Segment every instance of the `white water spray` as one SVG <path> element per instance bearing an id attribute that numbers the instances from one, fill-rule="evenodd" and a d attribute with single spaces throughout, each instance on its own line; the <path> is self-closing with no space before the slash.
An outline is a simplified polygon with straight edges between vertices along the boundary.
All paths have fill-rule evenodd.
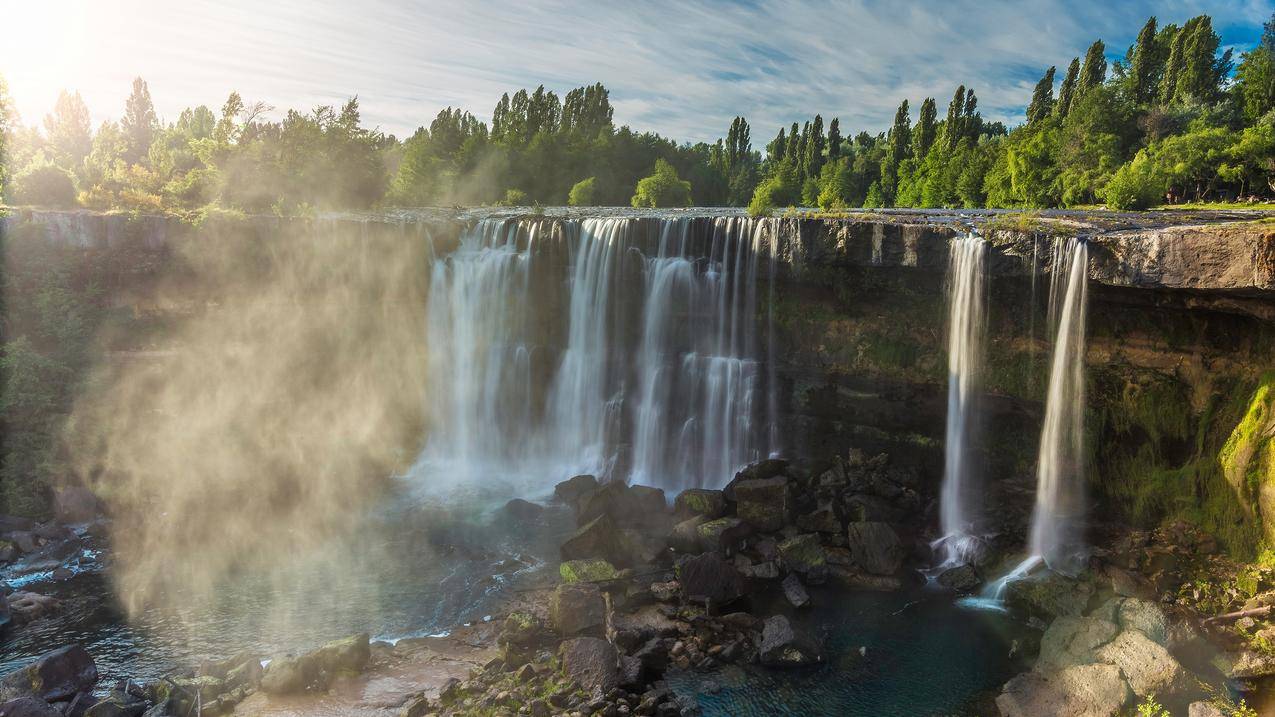
<path id="1" fill-rule="evenodd" d="M 977 406 L 986 327 L 985 274 L 986 240 L 971 234 L 966 237 L 952 242 L 948 270 L 948 398 L 945 446 L 945 470 L 941 493 L 941 538 L 933 545 L 944 556 L 940 567 L 950 567 L 971 562 L 979 556 L 980 542 L 979 486 L 972 458 L 974 438 L 978 428 Z"/>

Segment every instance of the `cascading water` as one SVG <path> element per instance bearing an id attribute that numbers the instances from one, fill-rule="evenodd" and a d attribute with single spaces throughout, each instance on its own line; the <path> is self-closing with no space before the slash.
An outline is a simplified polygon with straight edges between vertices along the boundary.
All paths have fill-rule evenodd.
<path id="1" fill-rule="evenodd" d="M 520 476 L 545 485 L 574 473 L 594 473 L 675 490 L 724 484 L 740 466 L 764 456 L 775 447 L 774 378 L 762 358 L 770 347 L 770 318 L 758 315 L 758 280 L 773 275 L 777 224 L 772 220 L 710 218 L 543 220 L 487 220 L 464 233 L 458 250 L 438 258 L 433 269 L 427 333 L 436 358 L 431 366 L 433 427 L 418 469 L 444 470 L 469 483 Z"/>
<path id="2" fill-rule="evenodd" d="M 1033 514 L 1030 546 L 1032 554 L 1039 556 L 1053 569 L 1069 572 L 1074 570 L 1080 554 L 1082 521 L 1084 517 L 1083 426 L 1085 399 L 1084 371 L 1087 300 L 1088 245 L 1085 241 L 1074 239 L 1055 247 L 1053 284 L 1051 288 L 1052 324 L 1057 329 L 1037 469 L 1037 493 Z M 1066 287 L 1061 294 L 1056 290 Z"/>
<path id="3" fill-rule="evenodd" d="M 980 551 L 980 517 L 977 504 L 979 492 L 972 459 L 974 437 L 978 427 L 977 403 L 986 327 L 985 274 L 986 241 L 973 234 L 952 242 L 948 270 L 948 398 L 945 446 L 945 470 L 941 493 L 940 512 L 942 536 L 934 545 L 942 556 L 942 568 L 972 562 Z"/>
<path id="4" fill-rule="evenodd" d="M 1083 553 L 1081 529 L 1084 521 L 1083 422 L 1085 405 L 1084 372 L 1088 271 L 1088 244 L 1080 238 L 1057 242 L 1052 255 L 1049 319 L 1055 337 L 1050 364 L 1050 376 L 1037 465 L 1037 487 L 1029 544 L 1030 555 L 1008 574 L 987 586 L 982 598 L 970 601 L 974 605 L 999 607 L 1007 584 L 1029 575 L 1042 564 L 1056 571 L 1073 574 L 1079 566 Z"/>

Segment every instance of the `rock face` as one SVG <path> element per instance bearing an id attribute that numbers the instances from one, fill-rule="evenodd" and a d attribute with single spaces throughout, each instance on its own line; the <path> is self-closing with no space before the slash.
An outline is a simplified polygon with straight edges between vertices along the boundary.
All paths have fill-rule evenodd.
<path id="1" fill-rule="evenodd" d="M 1092 589 L 1088 583 L 1071 579 L 1053 572 L 1047 571 L 1024 579 L 1010 582 L 1006 588 L 1006 604 L 1009 609 L 1019 615 L 1036 618 L 1049 622 L 1058 617 L 1067 615 L 1074 616 L 1082 614 L 1086 608 Z"/>
<path id="2" fill-rule="evenodd" d="M 563 543 L 560 549 L 562 560 L 603 559 L 616 566 L 629 566 L 630 558 L 621 539 L 619 531 L 610 517 L 604 514 L 585 524 Z"/>
<path id="3" fill-rule="evenodd" d="M 977 587 L 982 582 L 977 569 L 970 565 L 962 565 L 946 570 L 938 576 L 937 580 L 943 587 L 960 592 L 968 592 Z"/>
<path id="4" fill-rule="evenodd" d="M 743 596 L 745 587 L 743 577 L 734 566 L 715 553 L 705 553 L 684 560 L 678 567 L 678 579 L 685 599 L 702 602 L 708 601 L 715 605 L 723 605 Z"/>
<path id="5" fill-rule="evenodd" d="M 675 498 L 674 509 L 676 515 L 683 518 L 687 518 L 698 515 L 703 516 L 708 520 L 714 520 L 725 514 L 726 508 L 726 502 L 723 492 L 719 490 L 701 489 L 686 489 Z"/>
<path id="6" fill-rule="evenodd" d="M 1071 667 L 1050 673 L 1028 672 L 1011 679 L 995 702 L 1002 717 L 1108 717 L 1120 710 L 1129 696 L 1128 688 L 1117 666 L 1104 664 L 1092 664 Z"/>
<path id="7" fill-rule="evenodd" d="M 596 694 L 603 694 L 619 685 L 619 659 L 615 648 L 605 640 L 591 637 L 580 637 L 564 641 L 559 648 L 559 656 L 561 660 L 563 672 L 588 692 Z"/>
<path id="8" fill-rule="evenodd" d="M 772 478 L 745 480 L 734 483 L 734 496 L 737 503 L 737 515 L 757 530 L 767 532 L 780 530 L 791 521 L 792 511 L 792 491 L 788 479 L 782 476 Z"/>
<path id="9" fill-rule="evenodd" d="M 586 493 L 597 489 L 598 483 L 595 477 L 591 475 L 578 475 L 559 483 L 555 486 L 554 493 L 556 499 L 570 506 L 574 506 L 578 499 Z"/>
<path id="10" fill-rule="evenodd" d="M 776 615 L 766 620 L 763 627 L 762 643 L 758 654 L 763 664 L 775 667 L 797 667 L 811 664 L 821 661 L 822 657 L 817 643 L 802 631 L 794 627 L 786 616 Z"/>
<path id="11" fill-rule="evenodd" d="M 866 522 L 862 523 L 851 523 L 848 529 L 848 548 L 855 564 L 867 572 L 878 575 L 891 575 L 897 572 L 902 564 L 905 553 L 897 534 L 888 524 L 879 522 Z"/>
<path id="12" fill-rule="evenodd" d="M 86 650 L 78 645 L 71 645 L 45 654 L 30 665 L 0 678 L 0 702 L 27 696 L 36 696 L 50 702 L 69 699 L 80 692 L 91 690 L 97 681 L 97 671 L 93 660 Z"/>

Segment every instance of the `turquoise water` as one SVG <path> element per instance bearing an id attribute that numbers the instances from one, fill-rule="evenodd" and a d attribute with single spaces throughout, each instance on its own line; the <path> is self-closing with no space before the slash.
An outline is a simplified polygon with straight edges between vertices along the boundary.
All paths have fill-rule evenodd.
<path id="1" fill-rule="evenodd" d="M 814 593 L 818 604 L 809 612 L 796 614 L 804 627 L 824 636 L 826 654 L 824 664 L 798 670 L 774 670 L 756 666 L 724 668 L 707 672 L 683 672 L 669 676 L 670 685 L 681 695 L 694 695 L 706 717 L 740 717 L 770 715 L 861 717 L 911 717 L 994 714 L 990 701 L 1008 679 L 1029 666 L 1009 655 L 1025 636 L 1020 627 L 1002 613 L 965 609 L 956 604 L 950 594 L 920 588 L 900 593 Z"/>

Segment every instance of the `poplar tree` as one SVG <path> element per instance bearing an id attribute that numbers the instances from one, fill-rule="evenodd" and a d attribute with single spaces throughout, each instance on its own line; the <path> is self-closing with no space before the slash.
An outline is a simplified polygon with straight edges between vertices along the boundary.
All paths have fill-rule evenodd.
<path id="1" fill-rule="evenodd" d="M 830 164 L 840 157 L 842 138 L 839 125 L 839 118 L 834 117 L 831 121 L 829 125 L 827 140 L 827 160 Z"/>
<path id="2" fill-rule="evenodd" d="M 1187 26 L 1174 31 L 1159 89 L 1158 94 L 1160 104 L 1165 105 L 1172 104 L 1177 96 L 1178 79 L 1182 69 L 1183 61 L 1183 47 L 1187 30 Z"/>
<path id="3" fill-rule="evenodd" d="M 898 164 L 909 155 L 911 144 L 911 129 L 909 115 L 909 103 L 905 98 L 897 109 L 889 139 L 889 158 L 896 169 Z"/>
<path id="4" fill-rule="evenodd" d="M 1070 64 L 1060 89 L 1054 112 L 1062 119 L 1068 115 L 1075 96 L 1076 86 L 1080 68 L 1080 58 L 1073 58 Z"/>
<path id="5" fill-rule="evenodd" d="M 1157 44 L 1157 17 L 1151 16 L 1139 33 L 1136 43 L 1130 51 L 1128 59 L 1129 63 L 1128 76 L 1130 98 L 1137 104 L 1146 104 L 1154 100 L 1156 76 L 1162 62 Z"/>
<path id="6" fill-rule="evenodd" d="M 955 92 L 952 100 L 949 104 L 944 128 L 945 138 L 945 143 L 949 149 L 955 148 L 960 138 L 959 124 L 965 112 L 966 94 L 966 89 L 964 85 L 960 85 Z"/>
<path id="7" fill-rule="evenodd" d="M 1081 96 L 1089 90 L 1102 84 L 1106 80 L 1107 64 L 1105 56 L 1105 45 L 1101 40 L 1097 40 L 1087 50 L 1082 67 L 1080 71 L 1075 91 L 1077 97 Z"/>
<path id="8" fill-rule="evenodd" d="M 918 120 L 913 133 L 913 141 L 916 156 L 920 158 L 925 156 L 933 144 L 936 136 L 937 126 L 937 113 L 935 100 L 931 98 L 925 98 L 922 103 Z"/>
<path id="9" fill-rule="evenodd" d="M 1034 88 L 1033 95 L 1028 108 L 1026 118 L 1029 125 L 1035 124 L 1048 117 L 1052 110 L 1054 104 L 1053 85 L 1056 67 L 1051 66 Z"/>

